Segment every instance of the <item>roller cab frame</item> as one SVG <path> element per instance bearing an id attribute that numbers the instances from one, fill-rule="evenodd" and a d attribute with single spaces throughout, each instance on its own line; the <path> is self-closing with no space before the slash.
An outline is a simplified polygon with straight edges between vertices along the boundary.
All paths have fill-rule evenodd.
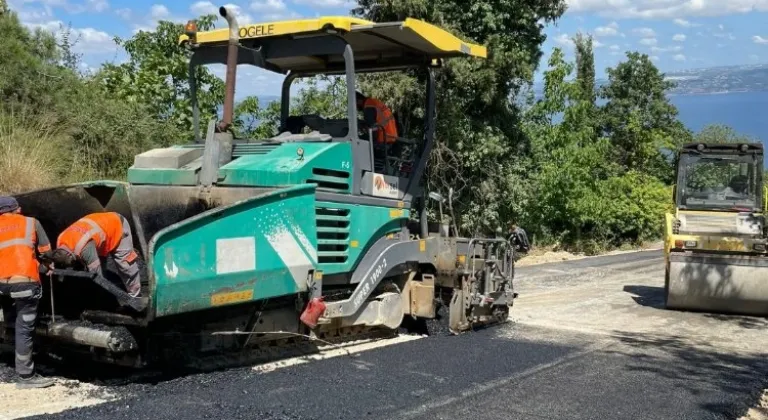
<path id="1" fill-rule="evenodd" d="M 765 189 L 763 185 L 764 154 L 762 144 L 696 144 L 686 144 L 679 153 L 674 192 L 674 212 L 666 214 L 665 233 L 665 295 L 667 309 L 763 316 L 768 315 L 768 260 L 765 221 Z"/>
<path id="2" fill-rule="evenodd" d="M 421 329 L 425 320 L 446 317 L 453 332 L 465 331 L 477 325 L 505 321 L 513 301 L 513 246 L 503 238 L 461 238 L 454 230 L 427 223 L 426 200 L 445 201 L 437 193 L 425 194 L 423 176 L 435 140 L 435 72 L 447 58 L 486 58 L 486 48 L 465 42 L 432 24 L 410 18 L 400 22 L 376 23 L 346 16 L 240 25 L 230 9 L 221 7 L 220 12 L 229 27 L 200 33 L 191 21 L 179 41 L 189 51 L 191 76 L 200 65 L 226 64 L 226 94 L 222 119 L 201 122 L 194 78 L 190 78 L 194 139 L 137 155 L 126 182 L 96 181 L 32 192 L 18 196 L 25 213 L 39 219 L 52 239 L 78 218 L 93 211 L 118 211 L 131 222 L 136 247 L 144 262 L 142 286 L 150 304 L 140 315 L 122 307 L 101 285 L 64 275 L 44 287 L 39 332 L 42 348 L 76 350 L 98 360 L 139 367 L 162 360 L 188 361 L 201 354 L 251 350 L 270 354 L 302 333 L 329 340 L 350 339 L 377 331 L 394 331 L 407 320 Z M 308 115 L 290 115 L 290 87 L 297 78 L 339 74 L 353 87 L 358 73 L 415 71 L 425 86 L 424 125 L 419 138 L 398 138 L 394 145 L 374 144 L 376 114 L 358 115 L 354 88 L 348 90 L 346 115 L 337 119 Z M 236 73 L 238 65 L 252 65 L 283 75 L 280 134 L 268 139 L 236 138 L 232 131 Z M 361 119 L 371 127 L 362 131 Z"/>

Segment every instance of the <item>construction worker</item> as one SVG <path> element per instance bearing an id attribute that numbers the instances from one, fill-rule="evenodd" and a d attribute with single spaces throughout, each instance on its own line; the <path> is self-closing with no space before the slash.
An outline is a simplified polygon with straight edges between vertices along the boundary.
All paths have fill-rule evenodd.
<path id="1" fill-rule="evenodd" d="M 509 241 L 514 245 L 516 251 L 522 253 L 526 253 L 530 251 L 530 244 L 528 240 L 527 233 L 514 222 L 510 225 L 509 234 Z"/>
<path id="2" fill-rule="evenodd" d="M 4 321 L 7 330 L 10 325 L 15 325 L 15 369 L 20 378 L 16 388 L 41 388 L 53 385 L 55 381 L 49 378 L 44 378 L 35 373 L 35 367 L 32 359 L 35 325 L 39 301 L 42 295 L 39 258 L 50 261 L 51 246 L 48 238 L 39 221 L 22 215 L 20 206 L 14 197 L 2 196 L 0 200 L 0 305 L 3 309 Z M 15 311 L 10 310 L 15 302 Z M 48 264 L 47 273 L 52 268 Z M 10 336 L 6 330 L 6 336 Z"/>
<path id="3" fill-rule="evenodd" d="M 80 219 L 61 232 L 57 241 L 57 248 L 53 254 L 53 262 L 59 266 L 71 267 L 77 262 L 82 263 L 88 271 L 103 275 L 101 268 L 101 259 L 110 256 L 114 259 L 120 276 L 128 293 L 131 297 L 138 298 L 141 294 L 140 274 L 137 262 L 138 254 L 134 251 L 130 226 L 127 220 L 120 214 L 113 212 L 103 212 L 90 214 Z"/>
<path id="4" fill-rule="evenodd" d="M 357 108 L 359 112 L 363 112 L 367 108 L 374 108 L 377 112 L 377 120 L 376 124 L 378 128 L 376 136 L 377 143 L 382 144 L 393 144 L 398 136 L 396 121 L 390 109 L 381 101 L 377 99 L 367 97 L 360 92 L 356 90 Z"/>

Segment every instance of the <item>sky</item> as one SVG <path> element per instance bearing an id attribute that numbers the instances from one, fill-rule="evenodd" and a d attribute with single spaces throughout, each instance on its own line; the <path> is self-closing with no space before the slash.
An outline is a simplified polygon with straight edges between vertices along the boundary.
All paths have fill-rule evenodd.
<path id="1" fill-rule="evenodd" d="M 714 66 L 768 63 L 768 0 L 568 0 L 568 10 L 562 18 L 546 28 L 547 40 L 542 48 L 545 54 L 536 79 L 541 80 L 541 72 L 553 48 L 560 47 L 572 58 L 573 44 L 570 39 L 578 32 L 594 35 L 597 77 L 604 77 L 605 69 L 621 61 L 627 50 L 646 52 L 663 72 Z M 206 1 L 130 0 L 6 0 L 25 25 L 31 28 L 40 27 L 57 32 L 61 26 L 71 25 L 78 40 L 76 51 L 82 54 L 84 70 L 94 69 L 104 62 L 121 62 L 126 55 L 113 42 L 113 36 L 128 38 L 140 30 L 151 30 L 160 19 L 182 22 L 202 14 L 217 13 L 218 4 Z M 236 11 L 240 23 L 254 23 L 285 19 L 333 15 L 348 15 L 355 2 L 347 0 L 253 0 L 228 3 Z M 281 76 L 259 69 L 247 68 L 238 70 L 238 98 L 246 94 L 279 95 Z M 214 73 L 223 77 L 223 66 L 213 68 Z M 220 18 L 216 27 L 226 26 L 225 22 Z"/>

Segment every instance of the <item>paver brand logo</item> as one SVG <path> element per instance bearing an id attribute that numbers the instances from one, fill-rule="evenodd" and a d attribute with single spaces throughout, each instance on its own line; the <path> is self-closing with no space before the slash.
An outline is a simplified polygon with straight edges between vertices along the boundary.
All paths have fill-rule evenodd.
<path id="1" fill-rule="evenodd" d="M 373 195 L 381 197 L 394 198 L 398 198 L 399 194 L 398 183 L 398 177 L 390 177 L 379 174 L 375 174 L 373 177 Z"/>

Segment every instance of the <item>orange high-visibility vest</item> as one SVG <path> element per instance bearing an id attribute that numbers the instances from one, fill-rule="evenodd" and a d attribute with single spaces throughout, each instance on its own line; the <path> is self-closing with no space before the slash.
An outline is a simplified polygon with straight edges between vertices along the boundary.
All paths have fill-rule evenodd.
<path id="1" fill-rule="evenodd" d="M 39 264 L 35 254 L 35 245 L 37 241 L 35 226 L 35 219 L 18 214 L 7 213 L 0 216 L 0 278 L 5 279 L 18 276 L 29 278 L 40 283 Z"/>
<path id="2" fill-rule="evenodd" d="M 123 229 L 121 217 L 118 213 L 110 212 L 96 213 L 87 215 L 71 225 L 60 234 L 57 241 L 57 247 L 68 249 L 76 255 L 80 255 L 83 249 L 89 240 L 93 240 L 99 256 L 106 257 L 118 247 L 123 235 Z"/>
<path id="3" fill-rule="evenodd" d="M 395 142 L 398 135 L 396 122 L 390 109 L 380 100 L 373 98 L 367 98 L 364 103 L 363 108 L 372 107 L 377 109 L 377 125 L 381 127 L 377 132 L 377 142 L 391 144 Z"/>

